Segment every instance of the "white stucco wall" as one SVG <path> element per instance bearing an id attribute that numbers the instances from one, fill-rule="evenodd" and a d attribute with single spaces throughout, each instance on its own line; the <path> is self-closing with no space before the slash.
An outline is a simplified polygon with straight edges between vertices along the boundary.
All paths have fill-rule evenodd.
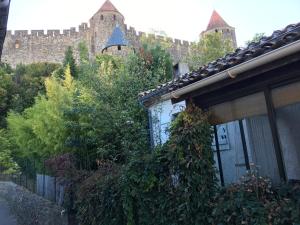
<path id="1" fill-rule="evenodd" d="M 163 144 L 168 140 L 169 136 L 169 129 L 170 125 L 176 114 L 177 114 L 182 111 L 186 108 L 186 104 L 185 101 L 174 104 L 172 104 L 171 100 L 167 100 L 167 101 L 162 102 L 152 105 L 149 109 L 150 114 L 150 118 L 152 138 L 154 146 L 158 145 Z"/>
<path id="2" fill-rule="evenodd" d="M 225 184 L 237 182 L 240 177 L 246 173 L 246 169 L 244 156 L 241 138 L 240 134 L 239 125 L 237 121 L 224 124 L 218 126 L 218 138 L 220 146 L 223 172 Z M 149 109 L 150 115 L 150 120 L 152 139 L 154 146 L 164 144 L 168 140 L 169 136 L 169 129 L 172 121 L 179 112 L 185 110 L 186 106 L 186 102 L 181 102 L 173 105 L 170 99 L 167 101 L 162 102 L 152 105 Z M 213 151 L 217 169 L 218 169 L 217 156 L 215 149 L 215 143 L 213 140 L 212 147 Z M 249 157 L 251 163 L 252 161 L 251 154 L 249 151 Z M 247 132 L 246 128 L 244 132 Z"/>

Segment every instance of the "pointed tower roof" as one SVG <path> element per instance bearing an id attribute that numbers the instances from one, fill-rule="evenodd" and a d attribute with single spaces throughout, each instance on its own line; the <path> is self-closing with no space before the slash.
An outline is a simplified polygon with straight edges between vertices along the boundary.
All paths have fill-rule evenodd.
<path id="1" fill-rule="evenodd" d="M 218 13 L 216 10 L 214 10 L 211 17 L 208 25 L 206 31 L 211 30 L 216 28 L 225 27 L 232 27 L 228 25 L 225 21 Z"/>
<path id="2" fill-rule="evenodd" d="M 106 0 L 102 6 L 101 7 L 99 11 L 101 12 L 102 10 L 102 12 L 105 11 L 111 11 L 116 12 L 120 13 L 119 12 L 115 6 L 109 1 L 111 0 Z"/>
<path id="3" fill-rule="evenodd" d="M 115 29 L 113 30 L 112 34 L 108 40 L 105 46 L 102 50 L 102 52 L 108 48 L 114 46 L 128 46 L 129 44 L 129 43 L 124 34 L 119 25 L 116 25 Z"/>

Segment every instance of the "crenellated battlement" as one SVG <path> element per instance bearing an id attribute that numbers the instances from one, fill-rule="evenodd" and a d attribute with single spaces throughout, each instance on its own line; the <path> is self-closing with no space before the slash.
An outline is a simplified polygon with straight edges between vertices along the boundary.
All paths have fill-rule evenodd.
<path id="1" fill-rule="evenodd" d="M 69 29 L 63 29 L 62 31 L 58 29 L 42 30 L 17 30 L 13 31 L 9 30 L 7 32 L 7 37 L 18 39 L 29 37 L 45 37 L 43 38 L 52 37 L 63 37 L 61 36 L 73 37 L 71 36 L 77 37 L 78 35 L 85 34 L 90 30 L 90 28 L 87 23 L 83 23 L 77 27 L 79 28 L 77 30 L 74 26 Z M 144 37 L 147 37 L 155 39 L 154 40 L 171 43 L 172 45 L 176 45 L 180 46 L 189 47 L 192 43 L 188 41 L 184 40 L 174 39 L 170 37 L 160 36 L 162 35 L 157 35 L 140 31 L 135 31 L 137 30 L 133 27 L 129 26 L 126 24 L 124 24 L 125 28 L 125 31 L 127 35 L 135 37 L 139 40 Z"/>
<path id="2" fill-rule="evenodd" d="M 149 38 L 162 44 L 170 54 L 175 64 L 185 59 L 188 54 L 193 43 L 185 40 L 175 39 L 161 35 L 154 34 L 138 31 L 133 27 L 123 23 L 125 19 L 112 3 L 106 2 L 90 20 L 90 24 L 86 23 L 80 24 L 77 28 L 73 27 L 62 30 L 56 29 L 42 30 L 25 30 L 7 31 L 7 33 L 3 48 L 3 60 L 15 66 L 19 63 L 25 64 L 35 62 L 52 62 L 61 63 L 64 57 L 65 51 L 69 46 L 73 47 L 75 56 L 79 58 L 78 45 L 85 41 L 91 58 L 104 53 L 103 50 L 112 37 L 117 40 L 118 38 L 112 36 L 116 25 L 119 25 L 123 30 L 122 38 L 126 38 L 130 46 L 124 48 L 114 43 L 119 47 L 110 51 L 104 51 L 108 54 L 127 55 L 127 49 L 139 49 L 144 38 Z M 228 25 L 228 29 L 232 31 L 223 38 L 231 38 L 236 43 L 235 33 L 233 28 Z M 210 30 L 215 31 L 215 29 Z"/>
<path id="3" fill-rule="evenodd" d="M 116 20 L 113 14 L 102 19 L 100 14 L 99 18 L 91 23 L 82 23 L 77 27 L 72 27 L 68 29 L 28 30 L 23 30 L 7 31 L 6 37 L 3 50 L 3 60 L 14 66 L 20 63 L 26 64 L 34 62 L 50 62 L 61 63 L 63 60 L 65 52 L 68 46 L 73 46 L 75 56 L 78 60 L 79 55 L 78 50 L 79 43 L 84 42 L 86 43 L 88 48 L 90 57 L 94 57 L 98 54 L 102 54 L 103 47 L 107 42 L 113 31 L 114 26 L 119 25 L 123 28 L 124 33 L 130 45 L 131 45 L 129 49 L 137 49 L 141 47 L 141 41 L 146 37 L 161 43 L 167 48 L 175 63 L 179 62 L 188 54 L 191 43 L 187 41 L 159 35 L 138 31 L 133 27 L 124 24 L 123 20 Z"/>
<path id="4" fill-rule="evenodd" d="M 7 32 L 7 37 L 16 38 L 36 37 L 52 37 L 71 36 L 76 36 L 82 34 L 84 34 L 89 31 L 89 27 L 87 23 L 83 23 L 80 25 L 79 26 L 77 31 L 75 27 L 71 27 L 70 29 L 65 29 L 62 31 L 58 29 L 42 30 L 17 30 L 13 31 L 9 30 Z"/>
<path id="5" fill-rule="evenodd" d="M 144 37 L 148 37 L 158 41 L 159 42 L 161 41 L 170 43 L 174 45 L 178 45 L 188 47 L 192 44 L 191 42 L 184 40 L 174 39 L 170 37 L 160 36 L 162 35 L 157 35 L 149 33 L 138 31 L 134 30 L 136 29 L 125 24 L 125 31 L 127 34 L 136 36 L 139 40 L 140 39 Z"/>

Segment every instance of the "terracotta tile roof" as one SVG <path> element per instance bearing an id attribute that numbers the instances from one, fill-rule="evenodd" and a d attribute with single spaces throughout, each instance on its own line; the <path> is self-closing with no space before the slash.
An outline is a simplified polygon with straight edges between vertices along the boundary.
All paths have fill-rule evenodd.
<path id="1" fill-rule="evenodd" d="M 235 52 L 226 55 L 222 58 L 220 58 L 201 67 L 197 70 L 183 75 L 167 83 L 159 85 L 155 89 L 149 90 L 145 92 L 140 93 L 139 97 L 141 102 L 145 102 L 151 99 L 171 92 L 201 80 L 218 73 L 247 61 L 291 43 L 300 40 L 300 23 L 289 25 L 282 30 L 274 31 L 272 35 L 268 37 L 262 37 L 258 42 L 254 42 L 250 43 L 247 47 L 243 48 L 239 48 L 235 50 Z"/>
<path id="2" fill-rule="evenodd" d="M 208 25 L 206 31 L 211 30 L 216 28 L 225 27 L 230 27 L 225 21 L 218 13 L 216 10 L 214 10 L 211 17 Z"/>
<path id="3" fill-rule="evenodd" d="M 115 6 L 109 1 L 111 0 L 106 0 L 102 6 L 101 7 L 99 11 L 110 11 L 119 12 Z"/>

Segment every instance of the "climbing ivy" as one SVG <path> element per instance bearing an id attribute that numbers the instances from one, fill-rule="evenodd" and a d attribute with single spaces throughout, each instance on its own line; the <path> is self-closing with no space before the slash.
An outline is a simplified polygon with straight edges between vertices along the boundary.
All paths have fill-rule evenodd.
<path id="1" fill-rule="evenodd" d="M 213 198 L 217 188 L 214 163 L 211 147 L 211 129 L 208 120 L 208 116 L 195 106 L 189 106 L 186 111 L 180 114 L 172 125 L 170 132 L 170 139 L 162 148 L 156 149 L 154 153 L 149 155 L 144 155 L 142 158 L 138 157 L 130 162 L 126 172 L 126 181 L 128 182 L 125 186 L 127 191 L 126 198 L 126 208 L 128 212 L 129 220 L 130 224 L 208 224 L 212 208 L 210 204 L 210 199 Z"/>
<path id="2" fill-rule="evenodd" d="M 112 170 L 100 179 L 88 179 L 82 184 L 77 193 L 79 197 L 82 201 L 78 202 L 78 217 L 81 224 L 124 224 L 129 225 L 174 224 L 208 224 L 211 219 L 210 215 L 212 211 L 210 200 L 214 197 L 217 187 L 214 164 L 212 153 L 210 146 L 211 142 L 211 131 L 207 115 L 197 108 L 192 106 L 178 116 L 171 129 L 171 136 L 169 142 L 162 147 L 157 149 L 153 152 L 146 152 L 140 151 L 132 157 L 127 164 L 123 166 L 121 171 L 116 174 L 116 170 Z M 81 197 L 84 192 L 84 199 Z"/>

